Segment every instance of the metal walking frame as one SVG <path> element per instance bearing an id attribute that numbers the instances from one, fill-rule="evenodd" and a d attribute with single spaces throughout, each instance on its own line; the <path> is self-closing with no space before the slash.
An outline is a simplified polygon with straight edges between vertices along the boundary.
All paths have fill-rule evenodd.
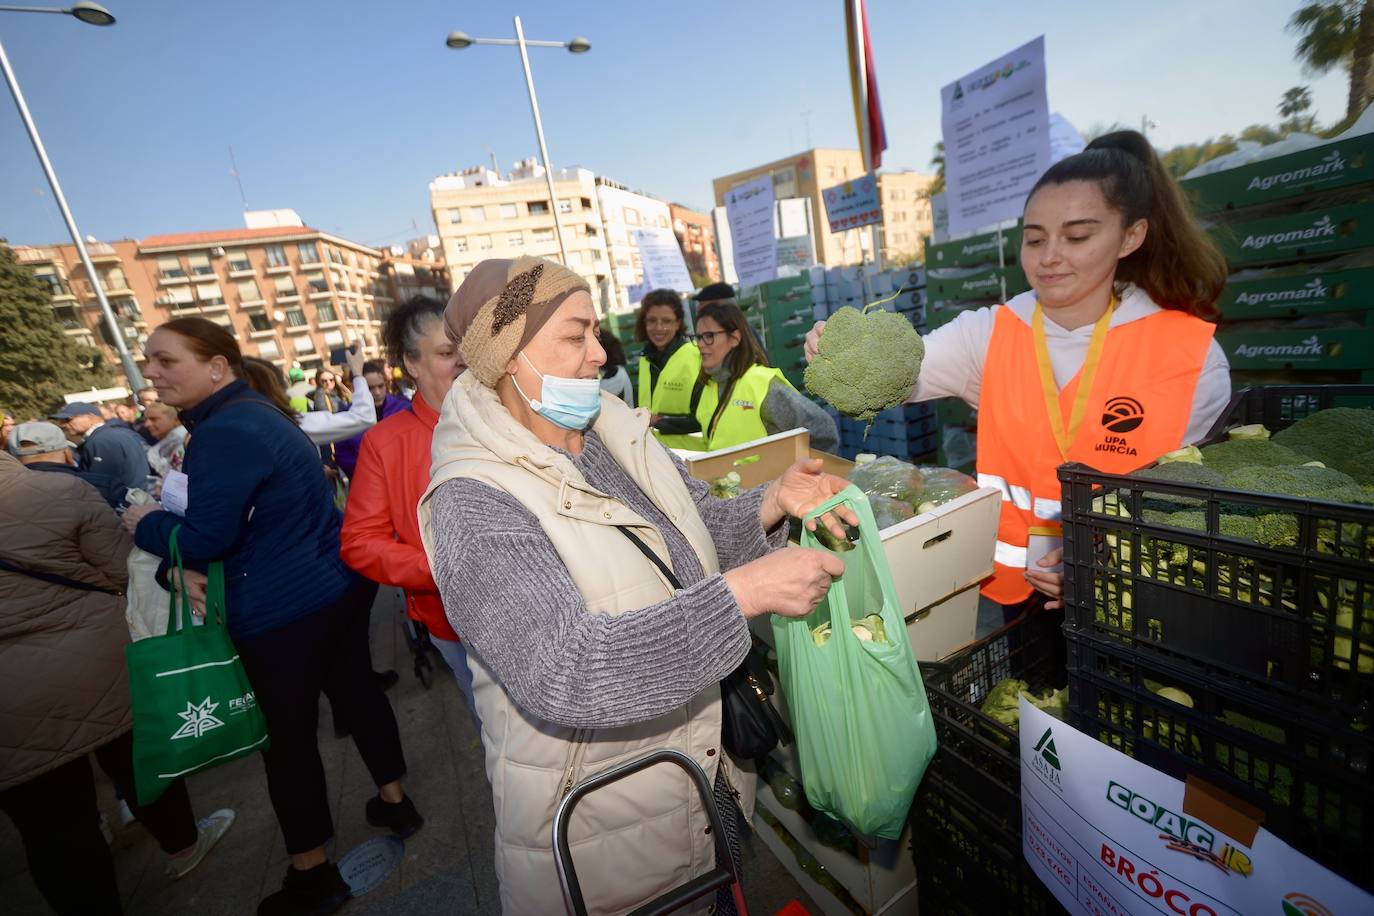
<path id="1" fill-rule="evenodd" d="M 668 891 L 634 910 L 629 916 L 657 916 L 674 912 L 725 887 L 731 888 L 739 916 L 748 916 L 739 876 L 736 872 L 722 821 L 714 800 L 714 793 L 702 768 L 689 756 L 675 749 L 661 749 L 595 775 L 574 786 L 556 809 L 553 824 L 555 862 L 567 912 L 576 916 L 587 916 L 587 909 L 575 871 L 568 836 L 570 820 L 575 807 L 587 794 L 655 765 L 669 763 L 682 768 L 693 781 L 702 799 L 710 824 L 718 864 L 710 871 Z"/>

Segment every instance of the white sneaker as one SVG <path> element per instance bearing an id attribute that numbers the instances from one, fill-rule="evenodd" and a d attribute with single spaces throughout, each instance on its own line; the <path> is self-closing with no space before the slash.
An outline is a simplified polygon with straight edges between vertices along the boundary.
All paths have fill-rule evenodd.
<path id="1" fill-rule="evenodd" d="M 194 849 L 186 856 L 169 859 L 167 865 L 167 874 L 175 880 L 184 877 L 197 867 L 233 824 L 236 816 L 232 809 L 221 809 L 198 821 L 198 836 Z"/>
<path id="2" fill-rule="evenodd" d="M 126 800 L 120 798 L 118 812 L 121 827 L 126 827 L 135 822 L 136 817 L 130 808 Z"/>

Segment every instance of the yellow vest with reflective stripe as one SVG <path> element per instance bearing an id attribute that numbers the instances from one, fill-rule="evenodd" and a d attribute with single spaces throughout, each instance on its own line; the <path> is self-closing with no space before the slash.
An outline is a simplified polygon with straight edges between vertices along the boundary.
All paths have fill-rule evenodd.
<path id="1" fill-rule="evenodd" d="M 691 413 L 691 398 L 693 389 L 700 374 L 701 358 L 697 345 L 689 340 L 675 351 L 661 370 L 656 385 L 651 383 L 651 367 L 647 358 L 641 357 L 638 370 L 637 406 L 647 408 L 652 415 L 685 415 Z M 654 434 L 665 447 L 683 449 L 700 450 L 705 447 L 703 437 L 695 435 L 662 435 L 655 429 Z"/>
<path id="2" fill-rule="evenodd" d="M 761 408 L 772 381 L 776 379 L 792 388 L 781 370 L 763 365 L 754 365 L 741 377 L 734 382 L 727 394 L 728 402 L 712 426 L 712 420 L 720 400 L 719 386 L 714 379 L 707 379 L 696 414 L 702 426 L 707 450 L 727 448 L 760 439 L 768 435 L 761 416 Z"/>

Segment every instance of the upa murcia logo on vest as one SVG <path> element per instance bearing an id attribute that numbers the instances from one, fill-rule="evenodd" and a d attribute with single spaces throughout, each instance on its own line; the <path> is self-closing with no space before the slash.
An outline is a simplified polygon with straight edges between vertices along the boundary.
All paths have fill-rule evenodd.
<path id="1" fill-rule="evenodd" d="M 1145 411 L 1143 406 L 1137 399 L 1127 396 L 1115 396 L 1108 399 L 1104 405 L 1101 422 L 1105 431 L 1102 440 L 1095 445 L 1094 451 L 1131 456 L 1138 456 L 1138 452 L 1126 436 L 1140 427 L 1145 421 Z"/>

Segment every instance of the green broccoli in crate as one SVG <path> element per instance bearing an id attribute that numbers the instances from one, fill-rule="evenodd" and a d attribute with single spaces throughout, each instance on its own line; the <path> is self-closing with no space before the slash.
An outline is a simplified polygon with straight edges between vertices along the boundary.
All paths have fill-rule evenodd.
<path id="1" fill-rule="evenodd" d="M 1370 450 L 1355 455 L 1336 466 L 1349 475 L 1359 484 L 1367 490 L 1374 489 L 1374 450 Z"/>
<path id="2" fill-rule="evenodd" d="M 1330 466 L 1337 466 L 1351 456 L 1374 450 L 1374 410 L 1359 408 L 1331 408 L 1314 413 L 1294 423 L 1289 427 L 1274 434 L 1272 441 Z"/>
<path id="3" fill-rule="evenodd" d="M 1292 466 L 1302 465 L 1310 459 L 1303 454 L 1286 447 L 1271 439 L 1238 439 L 1220 442 L 1201 449 L 1204 466 L 1223 474 L 1244 468 Z"/>
<path id="4" fill-rule="evenodd" d="M 1047 690 L 1043 697 L 1029 691 L 1029 683 L 1017 678 L 1006 678 L 994 685 L 985 697 L 980 707 L 980 711 L 997 723 L 1014 732 L 1019 731 L 1019 698 L 1024 695 L 1028 702 L 1057 719 L 1064 720 L 1068 706 L 1068 687 Z M 989 737 L 1006 746 L 1009 742 L 1005 735 L 993 732 Z"/>

